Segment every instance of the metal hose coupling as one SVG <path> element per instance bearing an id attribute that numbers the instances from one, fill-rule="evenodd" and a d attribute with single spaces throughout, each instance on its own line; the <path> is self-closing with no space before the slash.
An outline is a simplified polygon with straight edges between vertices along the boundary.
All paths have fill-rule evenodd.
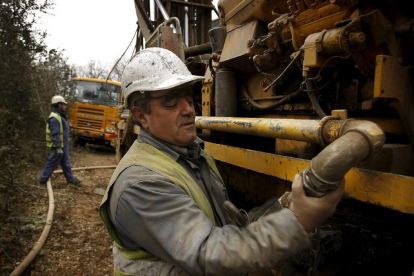
<path id="1" fill-rule="evenodd" d="M 311 160 L 309 168 L 305 169 L 302 173 L 303 182 L 306 194 L 312 197 L 321 197 L 334 190 L 340 185 L 348 171 L 357 164 L 373 155 L 377 150 L 381 149 L 385 142 L 385 135 L 382 129 L 373 122 L 361 120 L 349 119 L 344 122 L 339 132 L 339 138 L 329 145 Z"/>
<path id="2" fill-rule="evenodd" d="M 303 183 L 306 195 L 312 197 L 316 197 L 318 198 L 323 196 L 327 194 L 331 191 L 336 189 L 340 184 L 342 180 L 342 178 L 339 182 L 335 182 L 327 183 L 322 179 L 318 178 L 311 166 L 312 162 L 311 161 L 310 167 L 306 169 L 302 172 L 302 175 Z"/>

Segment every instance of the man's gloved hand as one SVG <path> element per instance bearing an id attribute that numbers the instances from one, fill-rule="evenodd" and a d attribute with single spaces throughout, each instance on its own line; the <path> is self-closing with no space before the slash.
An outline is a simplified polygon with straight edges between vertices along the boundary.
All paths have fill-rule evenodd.
<path id="1" fill-rule="evenodd" d="M 63 156 L 63 152 L 62 148 L 58 148 L 56 149 L 57 155 L 57 157 L 60 158 Z"/>
<path id="2" fill-rule="evenodd" d="M 308 197 L 305 193 L 303 186 L 303 181 L 301 175 L 296 175 L 293 182 L 292 187 L 292 200 L 289 204 L 289 208 L 296 216 L 299 222 L 304 228 L 308 232 L 312 231 L 313 229 L 317 227 L 321 224 L 327 219 L 332 216 L 335 211 L 337 205 L 341 199 L 345 184 L 344 180 L 339 187 L 335 190 L 320 198 Z"/>

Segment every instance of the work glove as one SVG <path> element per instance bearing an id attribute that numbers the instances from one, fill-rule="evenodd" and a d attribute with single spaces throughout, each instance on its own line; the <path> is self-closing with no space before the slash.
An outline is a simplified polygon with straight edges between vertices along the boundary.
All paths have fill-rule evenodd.
<path id="1" fill-rule="evenodd" d="M 56 154 L 57 158 L 60 158 L 58 159 L 62 158 L 63 154 L 63 152 L 62 148 L 57 148 L 56 150 Z"/>

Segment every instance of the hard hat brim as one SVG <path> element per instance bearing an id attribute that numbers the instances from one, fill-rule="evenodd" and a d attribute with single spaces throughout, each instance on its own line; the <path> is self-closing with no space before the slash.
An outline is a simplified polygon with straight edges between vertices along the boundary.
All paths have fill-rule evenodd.
<path id="1" fill-rule="evenodd" d="M 164 90 L 178 87 L 184 85 L 189 85 L 194 83 L 200 81 L 204 80 L 204 77 L 200 76 L 190 75 L 179 75 L 174 78 L 168 78 L 165 80 L 161 82 L 156 85 L 150 86 L 145 89 L 145 91 L 153 91 Z M 130 85 L 128 86 L 128 90 L 133 91 L 141 91 L 142 89 L 142 82 L 147 81 L 146 79 L 141 79 L 143 80 L 138 80 L 134 82 Z"/>
<path id="2" fill-rule="evenodd" d="M 162 82 L 155 86 L 149 87 L 146 90 L 146 92 L 165 90 L 176 88 L 183 87 L 183 86 L 192 85 L 200 81 L 203 81 L 205 78 L 201 76 L 189 75 L 178 75 L 180 76 L 176 76 L 172 81 L 172 79 L 168 79 Z M 137 81 L 128 86 L 128 90 L 137 92 L 141 91 L 142 85 L 140 81 Z M 125 99 L 124 105 L 127 109 L 128 107 L 129 99 L 134 92 L 131 92 Z M 140 93 L 139 97 L 134 97 L 135 100 L 140 97 L 143 97 L 145 95 Z"/>

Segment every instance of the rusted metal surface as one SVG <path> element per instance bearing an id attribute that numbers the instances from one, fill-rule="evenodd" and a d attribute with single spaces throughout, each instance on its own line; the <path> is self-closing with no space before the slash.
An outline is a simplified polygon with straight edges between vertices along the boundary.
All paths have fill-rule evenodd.
<path id="1" fill-rule="evenodd" d="M 385 135 L 381 128 L 371 122 L 351 119 L 347 120 L 334 120 L 332 116 L 323 118 L 321 121 L 311 120 L 267 119 L 238 118 L 221 118 L 217 117 L 207 118 L 196 117 L 196 126 L 213 130 L 267 137 L 309 142 L 315 142 L 324 146 L 329 143 L 332 143 L 314 158 L 304 173 L 304 185 L 309 196 L 321 197 L 339 186 L 344 176 L 351 168 L 361 161 L 366 159 L 376 151 L 383 147 L 385 140 Z"/>
<path id="2" fill-rule="evenodd" d="M 317 155 L 317 154 L 321 149 L 319 145 L 312 143 L 309 142 L 295 141 L 283 139 L 277 139 L 276 137 L 275 153 L 281 155 L 293 157 L 306 159 L 310 159 Z"/>
<path id="3" fill-rule="evenodd" d="M 265 25 L 259 21 L 255 20 L 247 23 L 231 31 L 227 30 L 227 34 L 220 59 L 221 66 L 224 66 L 247 72 L 257 72 L 252 60 L 250 59 L 251 55 L 257 54 L 250 52 L 256 48 L 252 48 L 248 47 L 247 42 L 250 40 L 255 39 L 267 33 L 267 30 Z"/>
<path id="4" fill-rule="evenodd" d="M 288 7 L 286 1 L 274 0 L 245 0 L 241 1 L 227 0 L 220 0 L 218 3 L 219 10 L 223 11 L 224 18 L 223 23 L 226 23 L 228 32 L 229 31 L 247 22 L 255 19 L 259 19 L 264 22 L 268 23 L 277 18 L 279 14 L 272 14 L 271 11 L 276 10 L 280 13 L 289 13 Z"/>
<path id="5" fill-rule="evenodd" d="M 359 82 L 357 79 L 353 79 L 350 85 L 346 86 L 342 86 L 340 92 L 340 97 L 344 102 L 344 106 L 345 110 L 354 111 L 358 108 L 358 93 L 360 89 Z"/>
<path id="6" fill-rule="evenodd" d="M 216 99 L 215 112 L 216 116 L 225 117 L 237 117 L 237 85 L 236 72 L 228 68 L 224 67 L 216 71 L 215 76 L 215 83 Z"/>
<path id="7" fill-rule="evenodd" d="M 315 30 L 331 29 L 335 27 L 335 23 L 344 20 L 348 14 L 348 10 L 339 8 L 332 5 L 327 5 L 323 7 L 318 9 L 309 9 L 295 17 L 294 18 L 294 22 L 296 37 L 300 38 L 298 42 L 301 46 L 309 34 L 315 33 Z"/>
<path id="8" fill-rule="evenodd" d="M 374 170 L 396 174 L 408 176 L 414 176 L 414 153 L 410 144 L 385 144 L 382 149 L 378 151 L 372 156 L 366 160 L 358 164 L 358 167 L 370 170 Z"/>
<path id="9" fill-rule="evenodd" d="M 212 82 L 207 82 L 203 84 L 202 93 L 202 114 L 206 116 L 210 116 L 211 115 L 212 101 L 212 91 L 213 87 L 212 86 Z"/>
<path id="10" fill-rule="evenodd" d="M 399 119 L 388 119 L 372 118 L 368 118 L 364 117 L 359 119 L 364 120 L 368 120 L 373 122 L 380 126 L 384 131 L 384 132 L 394 134 L 400 135 L 404 135 L 405 131 Z"/>
<path id="11" fill-rule="evenodd" d="M 155 29 L 149 17 L 141 0 L 134 0 L 136 10 L 137 17 L 140 24 L 141 31 L 146 40 L 149 38 L 151 34 Z"/>
<path id="12" fill-rule="evenodd" d="M 204 78 L 202 89 L 201 91 L 202 93 L 201 98 L 202 96 L 202 116 L 211 116 L 212 114 L 213 102 L 213 78 L 210 70 L 207 68 Z M 206 135 L 210 135 L 211 131 L 207 129 L 202 129 L 202 133 Z"/>
<path id="13" fill-rule="evenodd" d="M 234 133 L 272 138 L 276 138 L 308 142 L 321 144 L 321 139 L 323 139 L 324 144 L 328 144 L 332 142 L 340 136 L 339 132 L 345 121 L 343 120 L 329 120 L 322 125 L 321 125 L 319 120 L 306 120 L 284 119 L 250 118 L 220 117 L 206 117 L 196 117 L 196 128 L 207 129 L 217 131 Z"/>
<path id="14" fill-rule="evenodd" d="M 344 120 L 348 119 L 347 109 L 343 109 L 339 110 L 333 110 L 332 112 L 332 116 L 337 116 L 340 118 L 338 119 Z"/>
<path id="15" fill-rule="evenodd" d="M 361 50 L 365 47 L 365 39 L 361 40 L 356 39 L 356 37 L 365 36 L 359 23 L 354 23 L 360 21 L 356 20 L 343 27 L 330 29 L 330 30 L 325 29 L 321 32 L 308 35 L 304 43 L 304 61 L 303 65 L 304 75 L 307 76 L 312 69 L 319 68 L 325 64 L 330 56 L 346 56 Z M 305 36 L 302 32 L 302 37 L 306 37 Z"/>
<path id="16" fill-rule="evenodd" d="M 414 147 L 414 103 L 413 84 L 409 72 L 410 68 L 401 66 L 401 65 L 395 57 L 383 55 L 378 55 L 376 61 L 374 89 L 374 98 L 383 98 L 394 99 L 396 108 L 399 114 L 404 127 L 410 140 L 412 146 Z"/>
<path id="17" fill-rule="evenodd" d="M 318 143 L 318 121 L 314 120 L 300 120 L 282 119 L 242 118 L 220 117 L 196 117 L 196 127 L 199 128 L 225 132 L 235 133 L 258 136 L 273 138 L 278 138 L 301 141 L 310 141 L 308 142 Z"/>
<path id="18" fill-rule="evenodd" d="M 345 176 L 346 183 L 345 188 L 345 194 L 351 198 L 410 214 L 414 214 L 414 203 L 411 198 L 414 193 L 414 177 L 411 177 L 356 168 L 352 168 Z M 294 158 L 238 148 L 206 142 L 206 149 L 210 151 L 216 160 L 261 173 L 277 177 L 284 180 L 293 181 L 295 175 L 301 172 L 309 166 L 310 161 L 308 160 Z"/>
<path id="19" fill-rule="evenodd" d="M 149 18 L 151 4 L 149 0 L 135 0 L 136 11 L 137 15 L 139 28 L 146 40 L 146 48 L 159 46 L 157 43 L 157 30 L 153 26 L 159 26 L 164 23 L 164 18 L 170 18 L 177 17 L 179 22 L 183 22 L 184 26 L 182 34 L 186 37 L 187 46 L 193 46 L 203 44 L 209 42 L 208 31 L 211 27 L 211 11 L 216 9 L 211 3 L 211 1 L 204 0 L 174 1 L 167 0 L 163 1 L 156 1 L 158 5 L 155 5 L 155 21 L 151 21 L 150 16 Z M 185 22 L 190 22 L 190 24 L 186 24 Z M 179 40 L 180 44 L 183 40 Z"/>

